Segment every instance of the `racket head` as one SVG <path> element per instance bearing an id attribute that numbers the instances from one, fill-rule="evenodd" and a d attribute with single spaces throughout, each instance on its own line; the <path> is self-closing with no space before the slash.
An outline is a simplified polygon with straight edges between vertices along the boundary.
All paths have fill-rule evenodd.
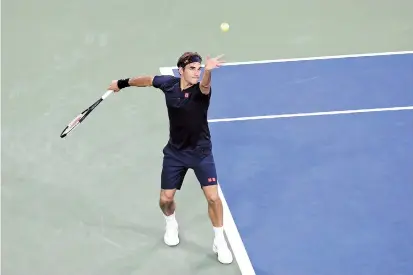
<path id="1" fill-rule="evenodd" d="M 64 129 L 60 135 L 61 139 L 62 138 L 66 137 L 66 135 L 77 127 L 85 118 L 90 112 L 89 111 L 88 113 L 89 109 L 87 109 L 73 119 Z"/>
<path id="2" fill-rule="evenodd" d="M 62 138 L 66 137 L 68 133 L 75 129 L 93 110 L 95 108 L 107 97 L 114 91 L 110 90 L 109 90 L 99 99 L 88 108 L 85 110 L 80 114 L 73 119 L 64 129 L 61 133 L 60 136 Z"/>

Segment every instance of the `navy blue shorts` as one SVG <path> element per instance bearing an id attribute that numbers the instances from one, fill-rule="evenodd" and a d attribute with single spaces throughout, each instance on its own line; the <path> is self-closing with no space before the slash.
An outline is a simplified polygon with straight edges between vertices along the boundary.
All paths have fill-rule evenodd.
<path id="1" fill-rule="evenodd" d="M 184 179 L 188 169 L 193 169 L 196 176 L 201 186 L 202 187 L 217 184 L 217 174 L 213 154 L 210 146 L 200 146 L 194 149 L 178 150 L 169 144 L 163 149 L 164 158 L 163 156 L 163 164 L 161 176 L 161 189 L 175 189 L 180 190 Z"/>

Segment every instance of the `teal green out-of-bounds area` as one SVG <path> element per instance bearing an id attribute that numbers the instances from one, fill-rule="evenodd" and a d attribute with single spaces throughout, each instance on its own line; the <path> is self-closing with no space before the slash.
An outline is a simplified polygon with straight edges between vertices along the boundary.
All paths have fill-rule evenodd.
<path id="1" fill-rule="evenodd" d="M 1 9 L 2 72 L 1 99 L 2 166 L 1 215 L 1 275 L 119 275 L 164 274 L 172 275 L 241 274 L 236 261 L 228 266 L 220 265 L 212 252 L 213 229 L 207 214 L 207 205 L 195 176 L 190 172 L 177 196 L 177 215 L 181 228 L 181 245 L 172 249 L 163 244 L 164 221 L 158 206 L 162 150 L 168 138 L 168 121 L 162 93 L 152 88 L 127 89 L 109 98 L 79 127 L 67 139 L 60 139 L 59 134 L 72 118 L 102 95 L 112 80 L 142 74 L 159 74 L 159 67 L 174 66 L 178 57 L 185 51 L 198 51 L 202 56 L 224 54 L 227 62 L 413 50 L 413 2 L 409 0 L 382 1 L 362 0 L 355 1 L 321 0 L 192 1 L 142 0 L 133 1 L 59 0 L 4 0 Z M 231 29 L 226 33 L 220 32 L 221 22 L 228 22 Z"/>

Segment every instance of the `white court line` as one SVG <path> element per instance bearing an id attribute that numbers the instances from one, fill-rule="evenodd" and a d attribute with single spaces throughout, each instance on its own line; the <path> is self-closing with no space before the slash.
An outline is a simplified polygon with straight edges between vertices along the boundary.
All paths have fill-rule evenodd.
<path id="1" fill-rule="evenodd" d="M 223 193 L 219 183 L 218 184 L 218 191 L 222 201 L 223 207 L 223 211 L 224 229 L 236 260 L 242 275 L 254 275 L 256 274 L 249 257 L 237 227 L 230 210 Z"/>
<path id="2" fill-rule="evenodd" d="M 287 118 L 299 117 L 318 116 L 334 115 L 345 114 L 368 113 L 374 112 L 397 111 L 409 110 L 413 110 L 413 106 L 404 106 L 402 107 L 376 108 L 370 109 L 359 109 L 351 110 L 331 111 L 321 112 L 301 113 L 287 114 L 271 115 L 261 116 L 239 117 L 231 118 L 211 119 L 207 121 L 211 123 L 220 122 L 231 122 L 235 121 L 258 120 L 268 119 Z"/>
<path id="3" fill-rule="evenodd" d="M 234 220 L 221 188 L 218 182 L 218 191 L 222 201 L 223 207 L 224 229 L 235 258 L 239 267 L 240 271 L 242 275 L 256 275 L 251 262 L 247 253 L 244 245 Z M 174 75 L 172 68 L 164 67 L 159 69 L 162 75 Z"/>
<path id="4" fill-rule="evenodd" d="M 413 51 L 396 51 L 394 52 L 381 52 L 375 53 L 353 54 L 344 55 L 322 56 L 313 57 L 297 58 L 281 59 L 267 60 L 251 61 L 241 62 L 229 62 L 224 64 L 224 66 L 243 65 L 255 64 L 276 63 L 285 62 L 306 61 L 317 60 L 336 59 L 353 58 L 366 57 L 383 56 L 392 55 L 396 55 L 413 54 Z M 173 74 L 172 70 L 178 68 L 175 66 L 171 67 L 160 67 L 161 74 L 164 70 L 169 74 Z"/>

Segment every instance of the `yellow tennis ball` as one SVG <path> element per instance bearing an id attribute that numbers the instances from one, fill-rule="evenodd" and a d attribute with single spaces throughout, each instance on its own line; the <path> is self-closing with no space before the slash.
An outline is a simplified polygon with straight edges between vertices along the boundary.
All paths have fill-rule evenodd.
<path id="1" fill-rule="evenodd" d="M 225 32 L 229 30 L 229 24 L 227 23 L 222 23 L 221 26 L 220 25 L 222 31 Z"/>

